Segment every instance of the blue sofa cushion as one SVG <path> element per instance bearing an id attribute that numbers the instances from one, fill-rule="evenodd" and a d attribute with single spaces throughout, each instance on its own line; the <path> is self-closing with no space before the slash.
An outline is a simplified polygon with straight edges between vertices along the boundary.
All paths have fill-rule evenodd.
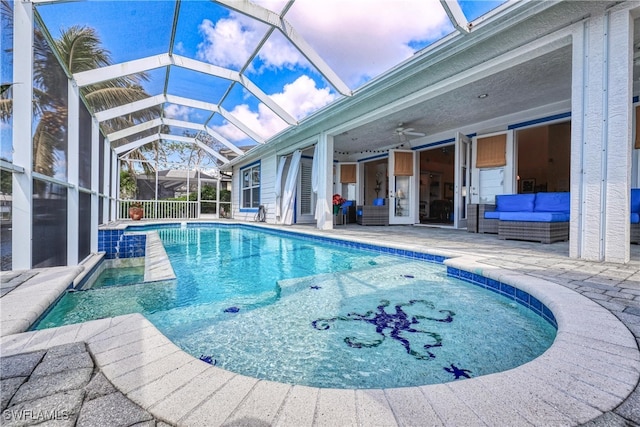
<path id="1" fill-rule="evenodd" d="M 487 219 L 499 219 L 500 217 L 500 211 L 486 211 L 484 214 L 484 218 Z"/>
<path id="2" fill-rule="evenodd" d="M 536 212 L 559 212 L 570 213 L 570 192 L 543 192 L 536 194 L 534 210 Z"/>
<path id="3" fill-rule="evenodd" d="M 631 191 L 631 213 L 640 213 L 640 188 L 632 188 Z"/>
<path id="4" fill-rule="evenodd" d="M 632 212 L 630 216 L 630 223 L 635 224 L 640 223 L 640 214 Z"/>
<path id="5" fill-rule="evenodd" d="M 499 217 L 500 221 L 512 221 L 535 222 L 568 222 L 570 218 L 569 213 L 559 212 L 502 212 Z"/>
<path id="6" fill-rule="evenodd" d="M 376 198 L 375 200 L 374 198 L 373 205 L 376 206 L 384 206 L 385 204 L 385 199 L 381 198 Z"/>
<path id="7" fill-rule="evenodd" d="M 496 211 L 505 212 L 514 212 L 533 211 L 534 207 L 535 194 L 514 194 L 510 195 L 496 195 Z"/>

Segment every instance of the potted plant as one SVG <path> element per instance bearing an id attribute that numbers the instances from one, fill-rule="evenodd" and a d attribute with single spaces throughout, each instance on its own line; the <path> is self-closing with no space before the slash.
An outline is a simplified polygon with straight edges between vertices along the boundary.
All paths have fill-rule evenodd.
<path id="1" fill-rule="evenodd" d="M 338 215 L 339 210 L 342 205 L 346 200 L 342 198 L 340 194 L 334 194 L 332 199 L 333 205 L 333 211 L 334 215 Z"/>
<path id="2" fill-rule="evenodd" d="M 140 220 L 142 219 L 144 215 L 144 211 L 141 203 L 139 202 L 132 202 L 129 207 L 129 215 L 132 220 Z"/>

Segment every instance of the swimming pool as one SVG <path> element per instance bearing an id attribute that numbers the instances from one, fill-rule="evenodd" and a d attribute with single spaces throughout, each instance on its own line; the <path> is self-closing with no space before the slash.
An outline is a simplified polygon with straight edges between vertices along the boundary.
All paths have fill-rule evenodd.
<path id="1" fill-rule="evenodd" d="M 246 227 L 160 228 L 160 234 L 178 279 L 174 281 L 105 288 L 67 294 L 39 324 L 41 328 L 134 312 L 142 312 L 168 337 L 189 353 L 234 372 L 281 382 L 336 388 L 382 388 L 437 383 L 510 369 L 538 356 L 550 346 L 555 336 L 553 325 L 518 302 L 507 293 L 503 296 L 447 276 L 444 266 L 412 258 L 392 256 L 382 250 L 374 251 L 343 247 L 286 234 L 267 233 Z"/>

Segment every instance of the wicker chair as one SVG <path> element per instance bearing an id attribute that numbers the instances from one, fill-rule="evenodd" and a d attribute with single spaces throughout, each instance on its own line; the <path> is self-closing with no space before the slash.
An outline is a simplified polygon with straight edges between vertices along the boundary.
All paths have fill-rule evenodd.
<path id="1" fill-rule="evenodd" d="M 630 243 L 639 244 L 640 244 L 640 223 L 632 223 L 630 226 L 630 234 L 631 232 L 630 239 Z"/>
<path id="2" fill-rule="evenodd" d="M 479 204 L 478 207 L 477 219 L 478 223 L 477 232 L 480 233 L 485 233 L 498 234 L 499 219 L 489 219 L 485 218 L 485 212 L 493 212 L 496 208 L 496 204 Z"/>
<path id="3" fill-rule="evenodd" d="M 374 205 L 359 205 L 356 209 L 356 222 L 361 225 L 382 225 L 389 226 L 389 207 L 384 204 L 384 199 L 374 199 Z"/>
<path id="4" fill-rule="evenodd" d="M 630 236 L 630 242 L 636 244 L 640 244 L 640 188 L 631 188 L 631 207 L 630 209 L 631 213 Z"/>

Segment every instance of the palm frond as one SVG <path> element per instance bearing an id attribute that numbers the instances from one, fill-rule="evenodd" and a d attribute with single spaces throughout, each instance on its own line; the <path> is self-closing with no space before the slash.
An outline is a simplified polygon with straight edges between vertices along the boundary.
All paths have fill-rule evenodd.
<path id="1" fill-rule="evenodd" d="M 0 121 L 7 122 L 8 122 L 12 115 L 12 99 L 6 98 L 2 98 L 4 99 L 0 99 Z"/>
<path id="2" fill-rule="evenodd" d="M 144 89 L 137 85 L 132 86 L 116 85 L 111 84 L 107 85 L 104 84 L 91 86 L 83 89 L 83 93 L 88 103 L 96 112 L 101 111 L 148 98 L 149 94 Z"/>
<path id="3" fill-rule="evenodd" d="M 69 28 L 62 32 L 60 37 L 55 43 L 63 61 L 71 73 L 86 71 L 106 66 L 111 64 L 110 52 L 101 46 L 101 42 L 95 29 L 90 27 L 76 25 Z"/>
<path id="4" fill-rule="evenodd" d="M 46 120 L 42 120 L 38 123 L 33 139 L 33 157 L 34 171 L 49 176 L 53 176 L 55 165 L 57 161 L 57 157 L 55 148 L 59 143 L 58 130 L 49 128 Z"/>

